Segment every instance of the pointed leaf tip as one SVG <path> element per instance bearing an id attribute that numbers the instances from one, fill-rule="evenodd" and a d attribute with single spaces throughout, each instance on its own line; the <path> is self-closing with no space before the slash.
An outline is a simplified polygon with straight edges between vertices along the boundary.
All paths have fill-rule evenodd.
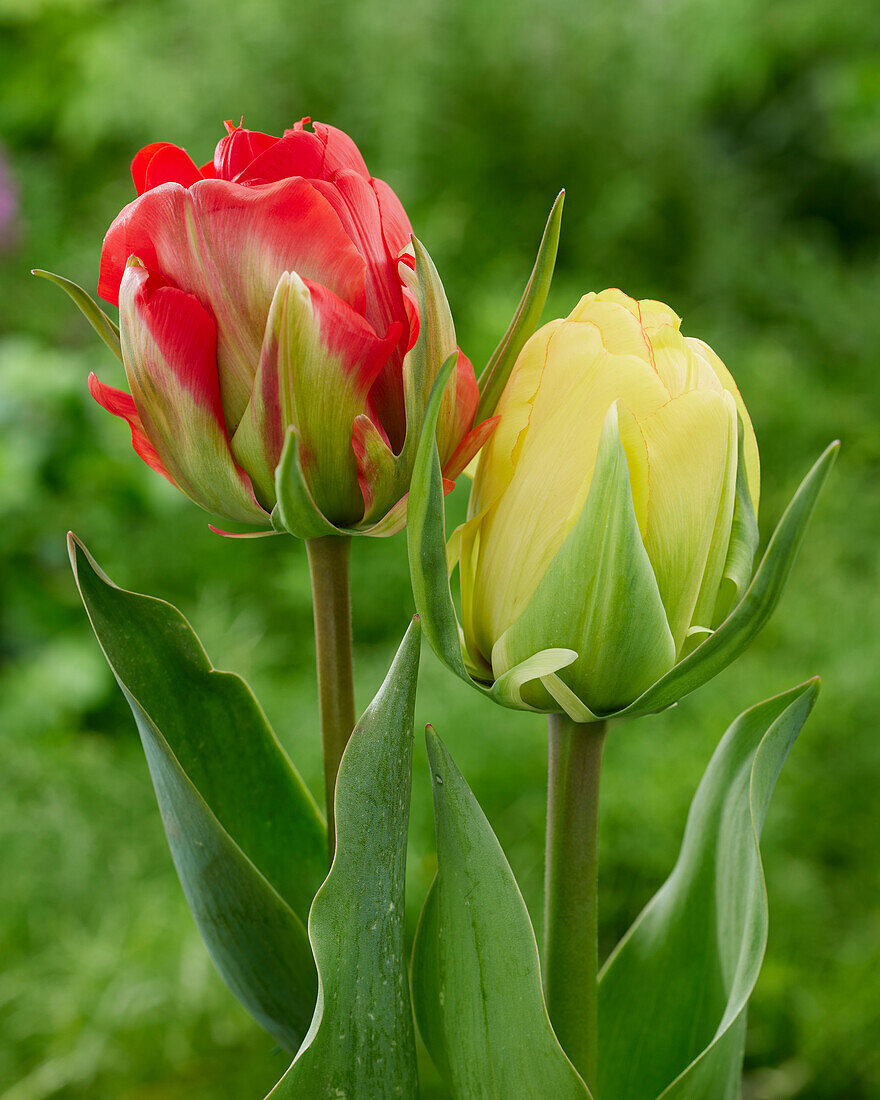
<path id="1" fill-rule="evenodd" d="M 481 396 L 474 422 L 479 423 L 493 414 L 520 351 L 537 328 L 549 291 L 555 266 L 565 194 L 563 189 L 557 196 L 550 211 L 534 265 L 520 301 L 508 328 L 492 355 L 478 382 Z"/>
<path id="2" fill-rule="evenodd" d="M 381 1097 L 393 1086 L 394 1094 L 409 1100 L 418 1096 L 415 1040 L 405 952 L 405 878 L 414 711 L 419 652 L 419 628 L 414 621 L 409 627 L 383 685 L 353 731 L 340 766 L 336 790 L 337 845 L 333 864 L 310 909 L 309 934 L 320 979 L 320 991 L 309 1032 L 290 1069 L 271 1093 L 273 1100 L 297 1097 Z"/>
<path id="3" fill-rule="evenodd" d="M 670 876 L 614 950 L 600 977 L 600 1032 L 603 1044 L 597 1092 L 618 1100 L 687 1100 L 740 1096 L 747 1003 L 756 982 L 766 946 L 768 914 L 759 839 L 767 807 L 782 766 L 815 701 L 819 686 L 815 678 L 745 711 L 733 722 L 715 751 L 692 802 L 679 857 Z"/>
<path id="4" fill-rule="evenodd" d="M 414 1004 L 418 1026 L 436 1064 L 457 1100 L 480 1100 L 488 1096 L 552 1097 L 556 1100 L 587 1100 L 590 1094 L 559 1045 L 547 1017 L 534 932 L 518 886 L 493 831 L 442 740 L 429 723 L 426 736 L 435 807 L 438 872 L 424 905 L 414 944 L 412 970 Z"/>

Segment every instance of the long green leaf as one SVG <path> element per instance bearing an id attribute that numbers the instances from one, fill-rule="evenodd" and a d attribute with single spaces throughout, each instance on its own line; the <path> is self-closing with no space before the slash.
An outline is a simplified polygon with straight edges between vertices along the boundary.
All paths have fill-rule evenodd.
<path id="1" fill-rule="evenodd" d="M 413 960 L 413 992 L 418 1025 L 428 1048 L 456 1100 L 584 1100 L 590 1093 L 561 1048 L 550 1025 L 543 996 L 537 947 L 529 916 L 510 867 L 485 816 L 442 742 L 429 728 L 428 749 L 433 784 L 439 870 L 425 904 L 415 942 Z"/>
<path id="2" fill-rule="evenodd" d="M 834 464 L 840 444 L 834 441 L 822 454 L 805 477 L 779 521 L 753 579 L 742 600 L 712 635 L 618 716 L 636 716 L 663 709 L 682 698 L 717 674 L 744 651 L 770 618 L 783 592 L 820 493 Z"/>
<path id="3" fill-rule="evenodd" d="M 651 901 L 613 953 L 600 978 L 598 1095 L 614 1100 L 734 1100 L 739 1096 L 747 1003 L 758 976 L 767 940 L 767 902 L 759 845 L 760 834 L 774 786 L 784 762 L 816 699 L 819 681 L 813 680 L 749 709 L 732 724 L 713 756 L 691 806 L 679 859 L 669 879 Z"/>
<path id="4" fill-rule="evenodd" d="M 452 598 L 446 561 L 446 546 L 442 478 L 435 434 L 444 389 L 455 366 L 457 356 L 451 355 L 444 364 L 434 381 L 424 418 L 424 423 L 414 465 L 407 510 L 407 543 L 415 608 L 421 619 L 423 631 L 431 646 L 448 667 L 468 683 L 473 683 L 464 665 L 459 638 L 459 628 Z"/>
<path id="5" fill-rule="evenodd" d="M 79 541 L 71 536 L 69 544 L 74 574 L 95 634 L 134 714 L 151 773 L 170 848 L 187 900 L 218 971 L 234 994 L 277 1041 L 289 1049 L 298 1048 L 314 1011 L 317 978 L 305 926 L 309 907 L 325 873 L 326 832 L 317 807 L 275 737 L 250 689 L 240 677 L 214 670 L 197 637 L 179 611 L 163 601 L 119 589 L 105 576 Z"/>
<path id="6" fill-rule="evenodd" d="M 313 902 L 308 928 L 319 973 L 319 996 L 311 1028 L 291 1067 L 270 1095 L 275 1099 L 347 1097 L 356 1100 L 414 1099 L 418 1094 L 415 1043 L 404 940 L 406 850 L 410 795 L 414 713 L 419 657 L 419 623 L 413 621 L 381 689 L 356 726 L 341 762 L 335 794 L 337 844 L 333 867 Z"/>
<path id="7" fill-rule="evenodd" d="M 518 355 L 527 341 L 535 331 L 540 320 L 552 280 L 557 253 L 565 193 L 563 189 L 558 195 L 551 209 L 531 274 L 510 325 L 492 355 L 478 382 L 481 396 L 474 422 L 479 423 L 493 415 Z"/>
<path id="8" fill-rule="evenodd" d="M 73 281 L 41 269 L 33 269 L 32 274 L 52 282 L 64 291 L 80 310 L 96 332 L 118 359 L 122 362 L 119 328 L 103 311 L 85 290 Z"/>

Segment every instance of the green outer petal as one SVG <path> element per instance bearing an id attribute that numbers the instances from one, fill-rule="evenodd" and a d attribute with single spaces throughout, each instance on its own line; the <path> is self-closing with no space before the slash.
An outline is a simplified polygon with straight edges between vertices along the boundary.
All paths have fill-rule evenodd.
<path id="1" fill-rule="evenodd" d="M 545 682 L 555 678 L 555 674 L 561 669 L 571 666 L 577 659 L 576 651 L 563 648 L 551 648 L 536 653 L 510 668 L 493 683 L 488 693 L 495 702 L 515 709 L 538 710 L 523 699 L 522 688 L 533 681 Z"/>
<path id="2" fill-rule="evenodd" d="M 743 652 L 767 622 L 779 601 L 792 568 L 818 497 L 834 463 L 840 444 L 834 441 L 823 453 L 805 477 L 782 516 L 770 540 L 763 558 L 743 599 L 711 636 L 629 706 L 613 716 L 636 716 L 664 709 L 691 692 L 717 674 Z"/>
<path id="3" fill-rule="evenodd" d="M 331 523 L 318 508 L 303 476 L 299 453 L 299 440 L 295 430 L 292 426 L 288 432 L 276 473 L 277 514 L 281 524 L 289 533 L 304 540 L 330 535 L 341 535 L 346 532 Z"/>
<path id="4" fill-rule="evenodd" d="M 518 356 L 524 345 L 535 331 L 541 316 L 551 284 L 556 260 L 565 193 L 563 189 L 558 195 L 551 209 L 538 251 L 534 266 L 520 301 L 508 328 L 495 350 L 478 381 L 481 396 L 474 422 L 479 423 L 493 414 Z"/>
<path id="5" fill-rule="evenodd" d="M 80 310 L 96 332 L 118 359 L 122 362 L 119 327 L 111 320 L 85 290 L 69 279 L 41 269 L 33 269 L 32 274 L 52 282 L 64 290 Z"/>
<path id="6" fill-rule="evenodd" d="M 767 938 L 767 901 L 758 841 L 772 792 L 787 755 L 815 701 L 819 681 L 812 680 L 748 710 L 735 720 L 713 755 L 692 804 L 678 861 L 668 880 L 643 911 L 613 953 L 600 976 L 600 1059 L 597 1092 L 614 1100 L 735 1100 L 740 1094 L 746 1007 L 759 973 Z"/>
<path id="7" fill-rule="evenodd" d="M 433 785 L 439 869 L 423 909 L 413 952 L 413 991 L 416 1016 L 423 1039 L 456 1100 L 584 1100 L 591 1095 L 557 1041 L 549 1021 L 543 996 L 537 945 L 528 913 L 512 872 L 493 831 L 444 745 L 429 727 L 427 742 Z"/>
<path id="8" fill-rule="evenodd" d="M 418 1095 L 415 1041 L 404 938 L 406 853 L 410 797 L 414 714 L 419 661 L 419 623 L 414 619 L 379 692 L 355 728 L 341 762 L 336 789 L 336 851 L 332 868 L 313 901 L 308 928 L 319 975 L 319 994 L 312 1025 L 290 1069 L 271 1093 L 272 1098 L 347 1097 L 358 1100 L 413 1099 Z"/>
<path id="9" fill-rule="evenodd" d="M 413 284 L 410 288 L 417 297 L 419 313 L 419 334 L 415 344 L 406 355 L 403 366 L 404 393 L 407 431 L 400 459 L 401 466 L 408 474 L 419 441 L 432 386 L 437 374 L 450 355 L 457 354 L 456 336 L 451 312 L 442 282 L 430 255 L 418 238 L 412 237 L 412 244 L 416 263 L 415 271 L 407 276 Z M 459 440 L 448 441 L 443 439 L 443 423 L 451 414 L 456 398 L 455 386 L 445 392 L 438 415 L 438 442 L 441 449 L 448 449 L 449 453 L 442 456 L 445 463 Z"/>
<path id="10" fill-rule="evenodd" d="M 149 765 L 171 852 L 193 915 L 220 974 L 234 994 L 280 1044 L 295 1050 L 307 1028 L 314 1006 L 316 976 L 305 928 L 307 912 L 325 870 L 326 832 L 317 807 L 277 740 L 247 685 L 237 675 L 215 671 L 190 626 L 178 611 L 163 601 L 118 589 L 99 569 L 82 545 L 71 535 L 70 550 L 75 577 L 95 634 L 134 714 Z"/>
<path id="11" fill-rule="evenodd" d="M 638 527 L 633 504 L 626 455 L 619 436 L 616 402 L 609 410 L 604 421 L 596 463 L 587 498 L 577 522 L 558 551 L 522 614 L 496 643 L 491 657 L 497 674 L 536 652 L 560 645 L 576 652 L 579 658 L 559 673 L 559 679 L 594 713 L 620 708 L 644 691 L 675 664 L 675 647 L 657 584 Z M 525 690 L 524 699 L 544 710 L 557 709 L 548 693 Z"/>
<path id="12" fill-rule="evenodd" d="M 423 631 L 431 646 L 447 667 L 467 682 L 474 683 L 465 667 L 459 637 L 459 627 L 452 599 L 447 568 L 443 488 L 435 431 L 444 389 L 456 365 L 457 355 L 450 355 L 437 375 L 431 391 L 413 470 L 408 503 L 407 528 L 407 543 L 415 607 L 421 619 Z"/>

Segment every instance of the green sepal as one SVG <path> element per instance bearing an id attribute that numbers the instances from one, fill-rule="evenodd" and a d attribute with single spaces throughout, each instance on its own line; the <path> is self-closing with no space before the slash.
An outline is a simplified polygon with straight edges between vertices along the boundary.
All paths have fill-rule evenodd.
<path id="1" fill-rule="evenodd" d="M 419 661 L 419 623 L 414 619 L 380 690 L 357 724 L 342 759 L 336 785 L 336 848 L 333 866 L 314 900 L 309 918 L 309 932 L 319 976 L 319 993 L 312 1025 L 290 1069 L 270 1094 L 271 1098 L 350 1097 L 359 1100 L 382 1100 L 391 1095 L 407 1100 L 418 1097 L 416 1053 L 404 938 L 406 852 L 410 799 L 414 712 Z"/>
<path id="2" fill-rule="evenodd" d="M 167 602 L 120 589 L 102 572 L 79 541 L 70 536 L 69 547 L 75 578 L 94 632 L 136 720 L 176 869 L 199 930 L 225 983 L 264 1028 L 284 1047 L 295 1051 L 306 1032 L 314 1009 L 317 977 L 305 926 L 310 905 L 326 871 L 326 830 L 317 806 L 278 742 L 250 689 L 239 676 L 215 670 L 186 619 Z"/>
<path id="3" fill-rule="evenodd" d="M 759 840 L 769 801 L 781 768 L 814 703 L 819 681 L 812 680 L 746 711 L 732 724 L 714 753 L 692 803 L 679 857 L 673 872 L 613 952 L 599 979 L 600 1052 L 597 1093 L 617 1100 L 739 1100 L 747 1003 L 757 979 L 767 942 L 768 914 Z"/>
<path id="4" fill-rule="evenodd" d="M 552 281 L 558 246 L 565 193 L 563 189 L 558 195 L 551 209 L 539 247 L 535 263 L 521 299 L 508 328 L 477 381 L 481 396 L 474 422 L 478 423 L 493 415 L 519 353 L 538 326 Z"/>
<path id="5" fill-rule="evenodd" d="M 457 357 L 451 354 L 438 373 L 430 394 L 413 469 L 407 511 L 407 543 L 415 607 L 422 621 L 422 629 L 431 646 L 448 668 L 469 683 L 476 684 L 467 671 L 462 655 L 458 622 L 452 598 L 447 567 L 443 484 L 435 433 L 444 390 L 456 365 Z"/>
<path id="6" fill-rule="evenodd" d="M 835 461 L 840 444 L 835 441 L 823 453 L 804 478 L 779 521 L 757 570 L 743 598 L 717 630 L 633 703 L 613 716 L 636 716 L 664 709 L 685 696 L 720 672 L 746 649 L 770 618 L 783 592 L 820 493 Z"/>
<path id="7" fill-rule="evenodd" d="M 457 350 L 453 320 L 443 284 L 431 257 L 422 243 L 413 235 L 412 246 L 414 251 L 419 319 L 419 333 L 415 344 L 406 355 L 403 369 L 404 395 L 406 418 L 406 437 L 398 462 L 405 480 L 403 492 L 408 485 L 409 475 L 422 433 L 425 414 L 436 373 L 451 356 L 457 361 Z"/>
<path id="8" fill-rule="evenodd" d="M 529 654 L 556 646 L 567 647 L 579 655 L 556 676 L 545 678 L 523 691 L 524 698 L 543 711 L 562 708 L 576 721 L 590 721 L 586 714 L 613 711 L 643 692 L 675 664 L 675 646 L 655 577 L 635 517 L 627 459 L 620 438 L 616 403 L 610 407 L 603 425 L 595 468 L 580 516 L 552 561 L 520 616 L 496 643 L 492 656 L 493 669 L 503 670 L 524 660 Z M 556 690 L 559 680 L 569 691 Z"/>
<path id="9" fill-rule="evenodd" d="M 591 1095 L 557 1041 L 549 1020 L 543 995 L 537 945 L 527 909 L 507 860 L 483 812 L 442 742 L 429 727 L 427 740 L 434 798 L 438 871 L 423 908 L 413 951 L 413 997 L 419 1030 L 455 1100 L 523 1097 L 583 1100 Z"/>
<path id="10" fill-rule="evenodd" d="M 286 532 L 302 539 L 307 539 L 346 534 L 325 517 L 316 504 L 303 474 L 300 456 L 299 439 L 295 430 L 292 426 L 288 430 L 281 457 L 275 473 L 277 504 L 273 514 L 273 524 L 275 513 Z"/>
<path id="11" fill-rule="evenodd" d="M 85 290 L 74 282 L 56 274 L 40 269 L 33 269 L 31 274 L 50 281 L 65 291 L 85 317 L 99 336 L 119 360 L 123 360 L 121 349 L 119 328 L 104 312 Z"/>

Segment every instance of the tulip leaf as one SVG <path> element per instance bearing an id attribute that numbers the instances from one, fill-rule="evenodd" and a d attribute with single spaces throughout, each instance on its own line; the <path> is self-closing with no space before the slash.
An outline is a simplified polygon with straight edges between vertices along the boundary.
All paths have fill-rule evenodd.
<path id="1" fill-rule="evenodd" d="M 295 429 L 291 427 L 288 432 L 277 469 L 275 474 L 278 516 L 283 527 L 291 534 L 302 539 L 320 538 L 330 535 L 341 535 L 345 533 L 328 521 L 316 504 L 305 480 L 301 464 L 299 440 Z"/>
<path id="2" fill-rule="evenodd" d="M 751 708 L 736 719 L 716 749 L 692 802 L 679 858 L 668 880 L 648 904 L 614 952 L 600 975 L 598 1095 L 622 1100 L 736 1100 L 740 1094 L 747 1003 L 758 976 L 767 940 L 768 914 L 759 840 L 769 801 L 782 766 L 815 701 L 819 682 L 815 679 Z"/>
<path id="3" fill-rule="evenodd" d="M 738 416 L 738 442 L 737 471 L 733 520 L 722 580 L 716 603 L 714 620 L 719 621 L 725 618 L 747 587 L 751 578 L 759 540 L 758 523 L 748 484 L 744 448 L 744 427 L 742 418 Z"/>
<path id="4" fill-rule="evenodd" d="M 326 871 L 326 830 L 315 803 L 275 737 L 257 701 L 241 677 L 214 669 L 194 632 L 179 611 L 164 601 L 122 590 L 109 580 L 74 536 L 69 543 L 75 578 L 96 637 L 132 710 L 148 762 L 171 853 L 188 902 L 216 967 L 232 992 L 279 1044 L 295 1051 L 306 1032 L 314 1010 L 317 977 L 306 930 L 307 912 Z"/>
<path id="5" fill-rule="evenodd" d="M 805 477 L 782 516 L 770 540 L 762 560 L 742 600 L 715 632 L 619 715 L 635 716 L 663 709 L 685 696 L 718 673 L 744 651 L 767 622 L 781 597 L 821 490 L 836 459 L 840 443 L 834 442 L 826 449 Z"/>
<path id="6" fill-rule="evenodd" d="M 504 1100 L 515 1097 L 585 1100 L 591 1094 L 557 1041 L 549 1021 L 543 996 L 537 945 L 526 907 L 506 858 L 488 822 L 444 745 L 429 727 L 428 750 L 434 796 L 438 871 L 422 912 L 413 952 L 413 995 L 419 1030 L 455 1100 Z"/>
<path id="7" fill-rule="evenodd" d="M 497 672 L 526 659 L 529 654 L 556 646 L 569 647 L 578 657 L 560 672 L 546 675 L 522 693 L 526 701 L 543 710 L 564 709 L 574 721 L 590 722 L 596 712 L 614 710 L 644 691 L 675 664 L 675 647 L 656 579 L 641 537 L 634 510 L 626 454 L 620 441 L 616 402 L 605 417 L 594 471 L 580 516 L 552 561 L 522 613 L 496 644 L 491 658 Z M 575 691 L 586 683 L 590 694 Z"/>
<path id="8" fill-rule="evenodd" d="M 415 1043 L 404 938 L 406 851 L 410 796 L 414 714 L 419 658 L 419 623 L 414 619 L 381 689 L 355 728 L 340 764 L 335 797 L 337 842 L 333 865 L 312 906 L 308 927 L 319 975 L 319 994 L 312 1025 L 290 1069 L 271 1093 L 272 1098 L 337 1097 L 381 1100 L 392 1095 L 411 1100 L 418 1095 Z"/>
<path id="9" fill-rule="evenodd" d="M 403 367 L 404 396 L 406 416 L 406 437 L 398 462 L 401 491 L 405 493 L 414 453 L 422 434 L 423 419 L 437 368 L 443 365 L 451 354 L 457 358 L 456 339 L 452 316 L 443 285 L 432 259 L 422 243 L 414 236 L 412 242 L 415 266 L 415 293 L 417 301 L 419 321 L 419 333 L 415 344 L 406 355 Z"/>
<path id="10" fill-rule="evenodd" d="M 538 251 L 535 263 L 521 299 L 508 328 L 492 355 L 478 382 L 481 396 L 474 422 L 478 423 L 493 415 L 519 353 L 537 328 L 552 281 L 558 246 L 565 193 L 563 189 L 558 195 L 551 209 Z"/>
<path id="11" fill-rule="evenodd" d="M 435 379 L 425 413 L 424 423 L 414 465 L 407 509 L 407 543 L 415 607 L 422 621 L 422 628 L 430 644 L 449 669 L 469 683 L 474 683 L 465 667 L 459 637 L 459 628 L 450 588 L 446 552 L 443 485 L 435 433 L 444 390 L 457 361 L 457 354 L 449 356 Z"/>
<path id="12" fill-rule="evenodd" d="M 53 283 L 65 291 L 89 322 L 95 331 L 117 358 L 122 362 L 119 328 L 104 312 L 85 290 L 73 281 L 41 269 L 34 269 L 31 273 Z"/>

